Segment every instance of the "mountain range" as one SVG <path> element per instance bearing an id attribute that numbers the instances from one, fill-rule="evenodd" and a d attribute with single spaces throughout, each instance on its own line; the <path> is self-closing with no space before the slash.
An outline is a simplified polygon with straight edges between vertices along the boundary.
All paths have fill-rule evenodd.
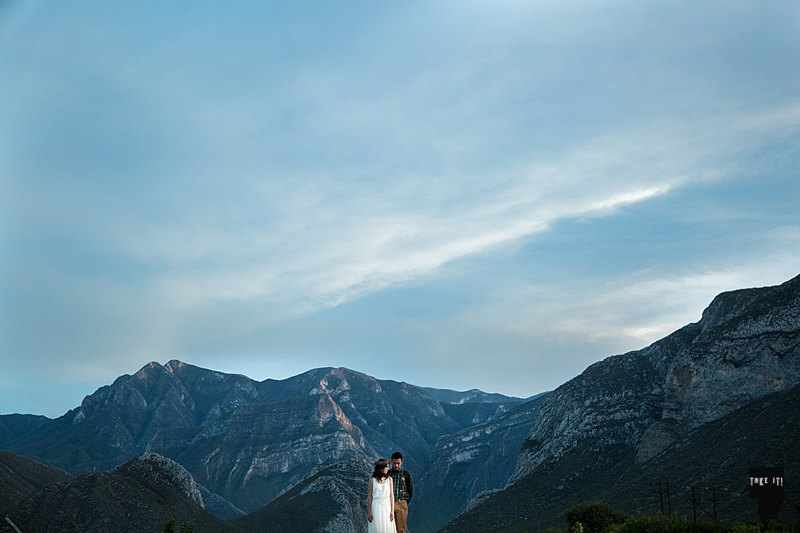
<path id="1" fill-rule="evenodd" d="M 26 524 L 39 524 L 34 508 L 56 514 L 53 487 L 100 487 L 108 492 L 144 456 L 147 464 L 175 464 L 191 479 L 203 504 L 180 503 L 229 520 L 213 527 L 249 531 L 361 531 L 370 461 L 399 449 L 416 481 L 408 528 L 414 532 L 535 531 L 562 525 L 561 511 L 581 501 L 602 499 L 629 513 L 658 509 L 653 483 L 669 480 L 677 512 L 692 516 L 686 504 L 687 487 L 719 489 L 718 510 L 723 519 L 753 518 L 757 505 L 745 488 L 750 466 L 784 466 L 787 473 L 786 500 L 793 504 L 800 496 L 794 477 L 799 466 L 798 404 L 800 380 L 800 276 L 779 286 L 733 291 L 717 296 L 700 319 L 643 349 L 603 359 L 552 392 L 526 399 L 469 391 L 431 389 L 375 378 L 344 368 L 319 368 L 285 380 L 254 381 L 244 376 L 219 373 L 176 361 L 149 364 L 86 397 L 79 407 L 56 419 L 27 415 L 0 415 L 0 448 L 15 453 L 0 457 L 24 465 L 12 476 L 17 495 L 0 501 L 0 511 L 25 518 Z M 55 468 L 49 481 L 30 482 L 33 464 L 19 455 Z M 154 489 L 125 480 L 140 500 Z M 784 505 L 779 519 L 792 520 L 792 505 Z M 124 523 L 125 515 L 117 510 L 109 514 Z M 72 531 L 66 526 L 42 530 L 38 531 Z"/>
<path id="2" fill-rule="evenodd" d="M 424 490 L 423 471 L 441 437 L 493 420 L 524 404 L 521 399 L 474 391 L 427 390 L 405 383 L 378 379 L 344 368 L 316 369 L 288 379 L 257 382 L 244 376 L 219 373 L 173 360 L 164 365 L 152 362 L 134 374 L 122 376 L 84 399 L 81 406 L 54 420 L 27 415 L 0 415 L 0 447 L 78 476 L 111 470 L 147 451 L 176 461 L 191 473 L 205 499 L 206 508 L 224 519 L 233 519 L 258 510 L 307 477 L 318 466 L 344 461 L 366 463 L 400 450 L 404 456 L 404 467 L 418 475 L 417 489 Z M 506 483 L 512 470 L 507 463 L 502 473 L 480 483 L 480 488 L 499 488 Z M 518 431 L 511 439 L 511 448 L 518 448 L 525 436 Z M 463 509 L 455 506 L 448 516 L 431 509 L 434 514 L 451 518 Z M 439 402 L 433 395 L 455 399 L 457 403 Z M 414 519 L 424 520 L 424 512 L 419 512 Z"/>

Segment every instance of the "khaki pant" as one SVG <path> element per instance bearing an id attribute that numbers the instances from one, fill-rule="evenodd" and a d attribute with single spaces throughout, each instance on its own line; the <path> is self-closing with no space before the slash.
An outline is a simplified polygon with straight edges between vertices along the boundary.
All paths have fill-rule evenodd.
<path id="1" fill-rule="evenodd" d="M 394 516 L 397 533 L 406 533 L 406 525 L 408 513 L 408 500 L 399 500 L 395 501 L 394 512 Z"/>

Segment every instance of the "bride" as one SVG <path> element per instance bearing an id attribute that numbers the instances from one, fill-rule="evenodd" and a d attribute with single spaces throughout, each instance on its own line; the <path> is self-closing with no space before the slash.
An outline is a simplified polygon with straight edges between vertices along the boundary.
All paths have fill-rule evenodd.
<path id="1" fill-rule="evenodd" d="M 367 507 L 368 511 L 368 533 L 396 533 L 394 521 L 394 497 L 393 482 L 389 474 L 390 463 L 386 459 L 381 459 L 375 463 L 375 468 L 369 482 Z"/>

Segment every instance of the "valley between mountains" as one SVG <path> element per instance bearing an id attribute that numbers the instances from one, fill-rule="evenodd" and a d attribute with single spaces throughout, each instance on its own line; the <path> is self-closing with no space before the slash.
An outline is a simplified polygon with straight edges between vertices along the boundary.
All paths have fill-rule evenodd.
<path id="1" fill-rule="evenodd" d="M 456 392 L 379 379 L 345 368 L 320 368 L 283 380 L 255 381 L 245 376 L 220 373 L 174 360 L 163 365 L 153 362 L 86 397 L 80 406 L 55 419 L 31 415 L 0 415 L 0 511 L 34 532 L 108 531 L 112 527 L 153 533 L 170 518 L 190 520 L 202 531 L 365 531 L 366 484 L 372 460 L 401 450 L 414 479 L 415 494 L 410 507 L 409 532 L 417 533 L 483 531 L 537 531 L 563 526 L 560 512 L 579 501 L 604 500 L 624 512 L 653 511 L 659 504 L 649 484 L 668 477 L 672 486 L 714 486 L 727 489 L 719 507 L 729 520 L 755 517 L 756 502 L 747 498 L 746 481 L 749 466 L 781 466 L 787 470 L 786 502 L 800 501 L 800 433 L 800 280 L 800 276 L 778 286 L 725 292 L 713 300 L 700 319 L 643 349 L 604 359 L 550 393 L 524 399 L 474 391 Z M 794 519 L 789 503 L 778 518 Z M 676 511 L 687 513 L 683 502 Z"/>

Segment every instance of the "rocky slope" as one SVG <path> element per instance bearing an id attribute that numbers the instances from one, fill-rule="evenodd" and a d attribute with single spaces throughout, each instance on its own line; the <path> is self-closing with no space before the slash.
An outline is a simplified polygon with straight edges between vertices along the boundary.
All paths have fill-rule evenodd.
<path id="1" fill-rule="evenodd" d="M 519 454 L 511 485 L 444 527 L 442 531 L 490 530 L 524 523 L 531 513 L 555 515 L 582 498 L 591 498 L 603 489 L 600 480 L 619 475 L 623 469 L 652 460 L 670 446 L 693 431 L 771 393 L 785 391 L 800 383 L 800 276 L 776 287 L 734 291 L 717 296 L 699 320 L 642 350 L 608 358 L 596 364 L 549 395 L 541 407 Z M 514 509 L 526 509 L 525 514 Z"/>
<path id="2" fill-rule="evenodd" d="M 16 524 L 12 519 L 13 526 L 6 521 L 6 515 L 0 512 L 0 533 L 18 533 L 14 527 L 18 528 L 22 533 L 37 533 L 36 531 L 30 528 Z"/>
<path id="3" fill-rule="evenodd" d="M 190 474 L 175 462 L 155 454 L 143 454 L 111 472 L 86 474 L 74 479 L 49 485 L 33 494 L 8 513 L 16 523 L 41 531 L 52 533 L 104 533 L 111 530 L 151 533 L 162 530 L 167 520 L 174 517 L 179 525 L 190 520 L 198 530 L 210 532 L 235 533 L 235 529 L 204 509 L 201 496 Z"/>
<path id="4" fill-rule="evenodd" d="M 424 474 L 415 482 L 416 494 L 412 504 L 409 526 L 415 531 L 422 533 L 434 531 L 465 510 L 472 498 L 504 487 L 513 473 L 520 447 L 525 439 L 538 409 L 546 397 L 544 394 L 486 421 L 439 439 Z"/>
<path id="5" fill-rule="evenodd" d="M 353 424 L 328 394 L 301 396 L 275 402 L 242 405 L 228 415 L 205 427 L 193 437 L 186 447 L 180 448 L 174 458 L 190 470 L 201 484 L 246 512 L 258 509 L 273 499 L 287 486 L 297 482 L 317 465 L 345 459 L 366 461 L 378 455 L 367 442 L 358 427 Z M 183 430 L 161 430 L 150 444 L 152 450 L 161 453 L 176 453 L 175 443 L 183 436 Z"/>
<path id="6" fill-rule="evenodd" d="M 682 435 L 708 422 L 719 418 L 760 397 L 793 387 L 800 379 L 800 276 L 778 287 L 735 291 L 718 296 L 704 312 L 700 324 L 700 333 L 672 360 L 665 380 L 661 416 L 643 435 L 637 459 L 643 461 L 653 457 Z"/>
<path id="7" fill-rule="evenodd" d="M 64 472 L 9 452 L 0 451 L 0 501 L 0 512 L 6 513 L 17 506 L 27 497 L 50 484 L 69 481 L 73 477 Z"/>
<path id="8" fill-rule="evenodd" d="M 342 461 L 315 468 L 309 475 L 262 509 L 230 522 L 244 532 L 259 533 L 265 531 L 279 531 L 283 533 L 365 533 L 367 529 L 366 498 L 368 480 L 372 472 L 372 463 L 361 461 Z"/>

